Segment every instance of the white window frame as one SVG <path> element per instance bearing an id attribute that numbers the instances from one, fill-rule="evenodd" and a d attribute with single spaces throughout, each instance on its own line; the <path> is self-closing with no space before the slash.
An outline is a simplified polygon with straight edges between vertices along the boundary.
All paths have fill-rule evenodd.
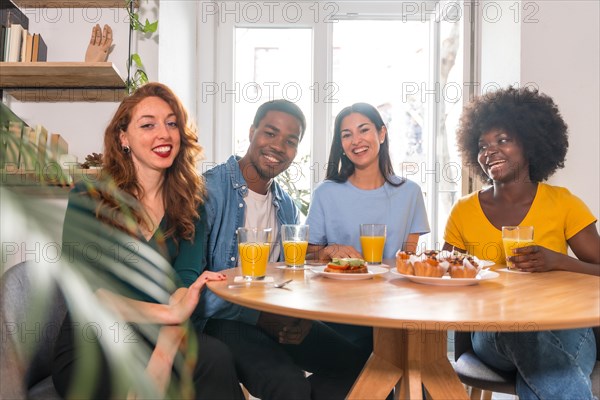
<path id="1" fill-rule="evenodd" d="M 198 9 L 199 80 L 198 85 L 198 123 L 205 149 L 206 164 L 202 168 L 202 172 L 216 163 L 224 162 L 234 151 L 233 134 L 233 103 L 229 95 L 223 100 L 221 96 L 222 89 L 233 89 L 233 52 L 234 29 L 238 27 L 278 27 L 311 28 L 313 33 L 312 40 L 314 58 L 320 62 L 313 62 L 313 81 L 323 84 L 332 81 L 332 46 L 333 22 L 322 23 L 322 19 L 331 16 L 331 12 L 335 11 L 334 19 L 377 19 L 388 20 L 402 18 L 409 19 L 436 18 L 435 10 L 441 10 L 449 1 L 426 0 L 421 2 L 407 1 L 360 1 L 268 2 L 283 8 L 287 2 L 303 8 L 301 18 L 291 23 L 272 7 L 273 14 L 243 14 L 244 2 L 200 2 Z M 311 182 L 313 187 L 324 179 L 324 170 L 332 138 L 331 104 L 324 101 L 325 92 L 319 89 L 319 97 L 312 110 L 313 122 L 309 129 L 313 132 L 311 154 Z M 474 6 L 472 0 L 467 0 L 461 5 L 463 25 L 463 95 L 473 96 L 477 80 L 478 53 L 475 39 L 477 35 L 477 19 L 470 16 Z M 431 246 L 441 243 L 442 238 L 437 237 L 435 226 L 438 218 L 437 207 L 438 190 L 434 178 L 427 186 L 427 204 L 432 231 L 428 241 Z M 436 131 L 438 107 L 433 101 L 428 110 L 429 126 Z M 433 141 L 428 149 L 429 165 L 435 165 L 435 144 L 436 133 L 428 133 Z M 463 183 L 462 194 L 470 192 L 472 188 L 469 184 L 467 169 L 463 167 Z M 439 42 L 433 39 L 433 57 L 439 60 Z M 432 38 L 437 37 L 438 24 L 431 23 Z M 437 71 L 431 71 L 430 76 L 437 76 Z M 216 89 L 218 94 L 210 94 Z"/>

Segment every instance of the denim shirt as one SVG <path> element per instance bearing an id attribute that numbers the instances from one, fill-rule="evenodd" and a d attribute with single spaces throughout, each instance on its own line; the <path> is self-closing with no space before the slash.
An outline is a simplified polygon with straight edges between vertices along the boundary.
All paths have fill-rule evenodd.
<path id="1" fill-rule="evenodd" d="M 206 269 L 217 272 L 237 266 L 238 251 L 236 231 L 238 227 L 244 226 L 246 206 L 244 199 L 248 194 L 248 188 L 238 163 L 239 157 L 231 156 L 225 163 L 220 164 L 204 173 L 208 195 L 205 205 L 208 230 L 208 244 L 206 254 Z M 251 324 L 256 324 L 259 312 L 226 301 L 207 289 L 202 295 L 198 307 L 198 314 L 203 316 L 204 320 L 211 318 L 237 320 Z M 273 181 L 271 187 L 278 226 L 280 233 L 282 224 L 297 224 L 299 220 L 299 212 L 292 199 L 277 183 Z M 283 261 L 283 251 L 279 258 Z"/>

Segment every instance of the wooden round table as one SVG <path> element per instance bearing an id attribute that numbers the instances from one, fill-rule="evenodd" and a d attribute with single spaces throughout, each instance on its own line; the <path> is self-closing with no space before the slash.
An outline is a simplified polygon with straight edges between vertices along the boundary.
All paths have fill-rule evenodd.
<path id="1" fill-rule="evenodd" d="M 218 295 L 231 302 L 262 311 L 309 319 L 369 326 L 374 327 L 374 351 L 349 394 L 348 399 L 375 398 L 384 399 L 393 387 L 397 385 L 397 396 L 401 398 L 422 399 L 422 383 L 433 399 L 468 399 L 467 394 L 447 358 L 447 330 L 530 331 L 587 327 L 600 325 L 600 277 L 559 271 L 531 274 L 504 271 L 504 266 L 497 266 L 499 277 L 470 286 L 437 286 L 415 283 L 389 272 L 367 280 L 334 280 L 310 271 L 290 271 L 276 268 L 279 264 L 271 264 L 267 273 L 277 282 L 289 279 L 294 279 L 285 289 L 277 289 L 263 282 L 231 287 L 234 277 L 241 274 L 238 268 L 223 271 L 228 277 L 227 282 L 209 282 L 208 287 Z M 392 260 L 384 260 L 390 265 L 394 265 Z"/>

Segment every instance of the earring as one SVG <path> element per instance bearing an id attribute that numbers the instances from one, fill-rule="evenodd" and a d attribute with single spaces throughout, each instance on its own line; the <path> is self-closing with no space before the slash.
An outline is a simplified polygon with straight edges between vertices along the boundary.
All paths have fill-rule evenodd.
<path id="1" fill-rule="evenodd" d="M 129 155 L 131 151 L 129 146 L 125 145 L 122 149 L 125 154 L 128 155 Z"/>
<path id="2" fill-rule="evenodd" d="M 383 144 L 384 142 L 384 140 L 380 141 L 380 144 Z"/>
<path id="3" fill-rule="evenodd" d="M 346 156 L 346 153 L 344 152 L 343 151 L 342 156 Z"/>

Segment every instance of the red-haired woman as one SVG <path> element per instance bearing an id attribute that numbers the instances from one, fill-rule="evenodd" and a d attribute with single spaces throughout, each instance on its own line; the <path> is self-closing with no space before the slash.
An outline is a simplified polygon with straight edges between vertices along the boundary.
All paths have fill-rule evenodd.
<path id="1" fill-rule="evenodd" d="M 186 331 L 184 324 L 192 317 L 206 281 L 226 279 L 221 273 L 203 272 L 206 231 L 203 213 L 204 182 L 195 169 L 201 150 L 195 132 L 189 127 L 187 114 L 179 99 L 167 86 L 149 82 L 122 101 L 105 131 L 103 169 L 100 180 L 77 185 L 70 195 L 63 230 L 63 253 L 91 287 L 100 303 L 122 320 L 131 323 L 129 333 L 116 343 L 105 338 L 115 332 L 97 331 L 90 337 L 89 326 L 101 320 L 101 312 L 91 314 L 86 304 L 78 304 L 68 281 L 63 290 L 70 309 L 55 347 L 53 379 L 60 396 L 82 398 L 124 398 L 127 394 L 184 395 L 176 391 L 173 376 L 184 382 L 192 380 L 196 398 L 242 398 L 231 354 L 226 346 L 217 340 L 200 333 Z M 185 361 L 198 360 L 191 366 L 184 361 L 182 369 L 176 369 L 180 347 L 196 353 Z M 131 353 L 125 364 L 119 356 L 140 345 L 149 349 L 144 353 Z M 133 384 L 141 365 L 143 385 Z"/>

